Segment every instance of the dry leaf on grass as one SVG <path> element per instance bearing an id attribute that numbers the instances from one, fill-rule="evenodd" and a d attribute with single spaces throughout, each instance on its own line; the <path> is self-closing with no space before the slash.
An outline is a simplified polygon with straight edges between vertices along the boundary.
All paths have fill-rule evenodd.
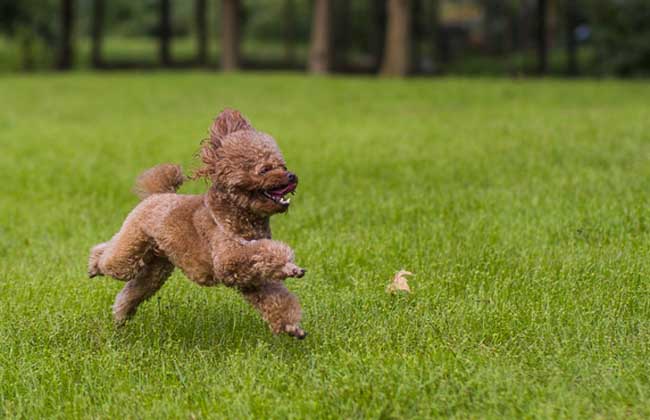
<path id="1" fill-rule="evenodd" d="M 405 292 L 410 293 L 410 288 L 408 284 L 408 280 L 405 276 L 414 274 L 410 272 L 405 270 L 399 270 L 395 275 L 391 283 L 387 286 L 386 291 L 388 293 L 395 293 L 401 291 Z"/>

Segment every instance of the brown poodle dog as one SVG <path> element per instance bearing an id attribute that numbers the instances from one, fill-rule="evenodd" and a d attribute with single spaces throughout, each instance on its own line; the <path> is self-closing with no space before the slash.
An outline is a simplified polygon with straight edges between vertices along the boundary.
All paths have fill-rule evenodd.
<path id="1" fill-rule="evenodd" d="M 168 164 L 159 165 L 144 172 L 136 181 L 136 192 L 143 200 L 127 217 L 118 233 L 109 241 L 92 247 L 89 261 L 89 276 L 108 275 L 127 283 L 117 296 L 113 309 L 116 324 L 121 324 L 134 314 L 139 304 L 152 296 L 160 289 L 175 267 L 180 268 L 188 278 L 202 286 L 224 285 L 236 288 L 259 311 L 274 333 L 284 332 L 301 339 L 307 335 L 300 327 L 301 311 L 297 298 L 287 290 L 282 281 L 289 277 L 302 277 L 306 271 L 294 263 L 294 255 L 290 247 L 281 242 L 271 240 L 270 216 L 287 211 L 291 201 L 284 196 L 295 191 L 298 180 L 295 174 L 287 170 L 282 154 L 272 137 L 258 131 L 237 111 L 226 109 L 216 119 L 210 129 L 210 137 L 203 144 L 200 155 L 203 165 L 195 174 L 194 178 L 205 178 L 213 184 L 204 195 L 183 195 L 174 193 L 184 180 L 179 166 Z"/>

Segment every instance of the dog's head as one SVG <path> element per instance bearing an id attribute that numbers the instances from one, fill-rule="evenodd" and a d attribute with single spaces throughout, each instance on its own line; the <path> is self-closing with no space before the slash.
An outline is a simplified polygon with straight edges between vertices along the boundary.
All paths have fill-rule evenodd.
<path id="1" fill-rule="evenodd" d="M 287 211 L 291 200 L 285 196 L 295 191 L 298 181 L 297 175 L 288 171 L 283 157 L 274 139 L 267 134 L 256 131 L 248 121 L 237 111 L 225 108 L 215 120 L 210 128 L 210 137 L 203 142 L 199 155 L 204 165 L 195 172 L 195 177 L 205 177 L 221 190 L 228 194 L 228 198 L 237 205 L 257 214 L 266 216 Z"/>

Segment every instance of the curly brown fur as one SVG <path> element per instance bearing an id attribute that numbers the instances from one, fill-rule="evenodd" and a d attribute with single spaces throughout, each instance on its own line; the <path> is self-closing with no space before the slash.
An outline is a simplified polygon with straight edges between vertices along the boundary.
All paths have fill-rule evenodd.
<path id="1" fill-rule="evenodd" d="M 162 164 L 145 171 L 135 181 L 134 191 L 140 199 L 144 199 L 152 194 L 163 193 L 175 193 L 184 181 L 184 178 L 180 166 L 171 164 Z"/>
<path id="2" fill-rule="evenodd" d="M 296 190 L 297 176 L 287 170 L 282 154 L 271 136 L 255 130 L 239 112 L 225 109 L 210 126 L 210 137 L 202 143 L 200 154 L 202 164 L 192 178 L 206 178 L 212 185 L 203 195 L 183 195 L 174 193 L 184 180 L 180 167 L 169 164 L 159 165 L 144 172 L 136 181 L 135 192 L 144 200 L 133 209 L 113 238 L 92 248 L 89 259 L 89 277 L 108 275 L 127 282 L 117 297 L 113 309 L 116 323 L 120 324 L 133 315 L 139 304 L 152 296 L 160 289 L 175 267 L 180 268 L 189 279 L 203 286 L 225 285 L 236 288 L 260 313 L 274 333 L 285 333 L 302 339 L 306 334 L 300 327 L 301 310 L 297 298 L 287 290 L 282 281 L 289 277 L 302 277 L 306 271 L 294 263 L 294 253 L 288 245 L 271 239 L 269 217 L 288 210 L 289 202 L 284 196 Z"/>

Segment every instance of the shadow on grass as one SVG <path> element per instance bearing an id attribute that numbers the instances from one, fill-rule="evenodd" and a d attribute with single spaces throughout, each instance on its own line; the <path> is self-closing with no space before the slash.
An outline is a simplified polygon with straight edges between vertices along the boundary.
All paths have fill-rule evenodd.
<path id="1" fill-rule="evenodd" d="M 258 352 L 260 348 L 272 349 L 274 356 L 292 359 L 304 352 L 295 349 L 312 347 L 310 337 L 301 341 L 287 335 L 273 335 L 264 321 L 238 294 L 233 291 L 222 289 L 212 294 L 210 290 L 200 290 L 201 295 L 194 301 L 195 293 L 182 297 L 177 295 L 156 297 L 142 305 L 137 314 L 124 325 L 120 327 L 113 326 L 112 320 L 95 318 L 86 320 L 87 330 L 90 336 L 96 335 L 97 327 L 104 330 L 103 339 L 109 345 L 124 348 L 167 352 L 171 351 L 185 354 L 210 352 L 217 357 L 225 357 L 232 354 L 250 354 Z"/>

